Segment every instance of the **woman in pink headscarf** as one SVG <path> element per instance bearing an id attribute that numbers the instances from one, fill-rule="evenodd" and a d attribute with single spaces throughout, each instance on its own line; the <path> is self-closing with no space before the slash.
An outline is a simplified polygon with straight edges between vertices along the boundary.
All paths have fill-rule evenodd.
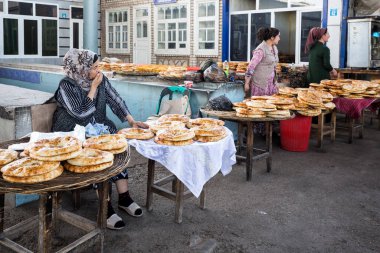
<path id="1" fill-rule="evenodd" d="M 330 36 L 326 28 L 313 27 L 309 32 L 305 47 L 305 53 L 309 53 L 309 67 L 307 76 L 309 83 L 318 83 L 324 79 L 330 79 L 330 74 L 336 77 L 337 73 L 336 70 L 331 66 L 330 61 L 330 52 L 329 48 L 324 45 L 329 40 Z"/>

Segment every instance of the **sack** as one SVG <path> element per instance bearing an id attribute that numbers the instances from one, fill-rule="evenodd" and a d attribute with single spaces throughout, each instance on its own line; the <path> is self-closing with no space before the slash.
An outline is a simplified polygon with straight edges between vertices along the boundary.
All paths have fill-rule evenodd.
<path id="1" fill-rule="evenodd" d="M 215 82 L 217 83 L 222 82 L 226 82 L 227 80 L 226 73 L 225 75 L 224 71 L 215 64 L 213 64 L 204 71 L 204 78 L 206 82 Z"/>
<path id="2" fill-rule="evenodd" d="M 206 106 L 206 109 L 210 110 L 221 111 L 232 111 L 233 105 L 231 101 L 224 95 L 220 95 L 222 96 L 219 96 L 210 100 Z"/>
<path id="3" fill-rule="evenodd" d="M 161 106 L 158 114 L 160 115 L 167 114 L 184 114 L 189 116 L 190 118 L 191 114 L 191 110 L 188 96 L 186 95 L 185 95 L 180 98 L 169 100 L 164 100 L 161 102 Z"/>

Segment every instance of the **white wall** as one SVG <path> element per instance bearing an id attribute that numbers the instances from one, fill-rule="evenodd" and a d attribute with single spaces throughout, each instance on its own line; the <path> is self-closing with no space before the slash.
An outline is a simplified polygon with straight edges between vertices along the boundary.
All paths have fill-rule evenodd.
<path id="1" fill-rule="evenodd" d="M 334 68 L 338 68 L 339 66 L 340 45 L 341 31 L 342 4 L 342 0 L 329 0 L 328 3 L 328 21 L 327 26 L 330 36 L 331 36 L 327 45 L 329 47 L 330 51 L 330 60 L 331 64 Z M 335 10 L 337 11 L 336 14 L 338 15 L 335 15 Z"/>
<path id="2" fill-rule="evenodd" d="M 255 10 L 256 8 L 256 0 L 240 0 L 238 1 L 234 0 L 230 0 L 230 12 L 236 11 L 240 11 Z"/>

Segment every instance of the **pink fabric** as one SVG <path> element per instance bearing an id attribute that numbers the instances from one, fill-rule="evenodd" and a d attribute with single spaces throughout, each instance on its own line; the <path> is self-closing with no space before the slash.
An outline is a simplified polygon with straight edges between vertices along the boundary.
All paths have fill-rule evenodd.
<path id="1" fill-rule="evenodd" d="M 254 96 L 271 95 L 279 92 L 276 86 L 273 82 L 275 75 L 275 71 L 273 71 L 267 80 L 267 85 L 265 89 L 263 89 L 253 84 L 251 87 L 251 95 Z M 264 52 L 260 49 L 253 51 L 253 56 L 248 66 L 247 70 L 247 74 L 250 75 L 254 75 L 254 71 L 256 67 L 262 60 L 264 56 Z"/>
<path id="2" fill-rule="evenodd" d="M 362 110 L 368 108 L 373 111 L 380 107 L 380 99 L 351 99 L 339 97 L 332 100 L 335 104 L 338 111 L 343 113 L 350 117 L 351 118 L 356 119 L 360 117 L 361 115 Z"/>

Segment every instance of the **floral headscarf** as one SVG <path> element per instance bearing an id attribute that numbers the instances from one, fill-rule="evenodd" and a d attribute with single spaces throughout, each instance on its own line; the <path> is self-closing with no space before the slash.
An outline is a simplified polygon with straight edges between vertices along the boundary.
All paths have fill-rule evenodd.
<path id="1" fill-rule="evenodd" d="M 91 86 L 91 80 L 88 79 L 88 75 L 93 63 L 94 58 L 96 54 L 90 50 L 78 49 L 73 48 L 68 51 L 64 57 L 63 61 L 64 65 L 63 68 L 67 76 L 72 79 L 85 90 L 89 90 Z"/>

